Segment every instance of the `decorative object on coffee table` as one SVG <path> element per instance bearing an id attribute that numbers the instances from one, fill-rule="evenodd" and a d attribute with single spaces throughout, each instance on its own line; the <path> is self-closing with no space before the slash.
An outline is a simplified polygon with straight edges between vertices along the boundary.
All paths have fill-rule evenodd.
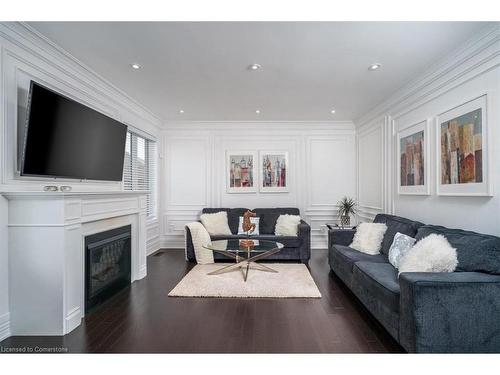
<path id="1" fill-rule="evenodd" d="M 249 210 L 248 210 L 244 213 L 243 217 L 243 221 L 242 226 L 244 232 L 246 233 L 247 237 L 249 237 L 252 232 L 256 230 L 256 224 L 251 222 L 251 217 L 256 217 L 255 213 Z M 253 240 L 251 240 L 247 238 L 248 239 L 243 239 L 241 242 L 242 246 L 251 247 L 253 247 L 254 243 Z"/>
<path id="2" fill-rule="evenodd" d="M 354 199 L 353 198 L 349 198 L 346 196 L 337 202 L 338 214 L 340 218 L 340 222 L 341 228 L 347 227 L 350 226 L 350 215 L 354 215 L 355 213 L 355 206 L 356 204 Z"/>
<path id="3" fill-rule="evenodd" d="M 230 240 L 226 240 L 214 241 L 204 246 L 205 248 L 224 255 L 234 259 L 236 263 L 228 265 L 209 273 L 209 275 L 215 275 L 231 271 L 240 268 L 243 274 L 244 281 L 247 280 L 249 271 L 251 266 L 257 270 L 276 273 L 277 271 L 267 266 L 255 262 L 266 258 L 280 251 L 285 246 L 281 243 L 272 241 L 260 240 L 256 241 L 245 239 L 234 239 Z"/>

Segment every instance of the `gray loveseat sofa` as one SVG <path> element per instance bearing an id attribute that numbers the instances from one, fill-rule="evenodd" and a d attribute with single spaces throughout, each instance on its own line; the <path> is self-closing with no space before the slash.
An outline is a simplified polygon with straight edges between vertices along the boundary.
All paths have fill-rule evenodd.
<path id="1" fill-rule="evenodd" d="M 345 284 L 372 314 L 400 344 L 408 352 L 436 353 L 463 352 L 477 352 L 481 353 L 500 352 L 500 238 L 468 231 L 424 224 L 396 216 L 378 214 L 374 221 L 388 226 L 382 245 L 381 254 L 373 255 L 364 254 L 349 247 L 356 230 L 330 230 L 329 235 L 329 263 L 332 270 Z M 398 272 L 388 261 L 388 253 L 396 231 L 415 237 L 417 241 L 433 233 L 444 235 L 453 247 L 457 249 L 458 267 L 454 273 L 402 273 L 398 278 Z"/>
<path id="2" fill-rule="evenodd" d="M 272 260 L 296 260 L 306 264 L 309 261 L 311 248 L 310 241 L 310 227 L 303 219 L 298 226 L 298 236 L 278 236 L 274 235 L 276 222 L 279 216 L 285 214 L 296 215 L 300 215 L 299 208 L 257 208 L 252 210 L 260 218 L 259 223 L 259 234 L 251 237 L 256 240 L 269 240 L 283 243 L 284 247 L 282 250 L 265 259 Z M 214 213 L 222 211 L 226 211 L 228 216 L 228 223 L 233 235 L 211 236 L 212 241 L 219 240 L 245 238 L 245 235 L 238 235 L 239 218 L 249 209 L 245 208 L 204 208 L 201 213 Z M 186 252 L 187 260 L 194 262 L 196 260 L 190 231 L 186 226 Z M 228 258 L 221 254 L 215 253 L 214 258 L 227 260 Z"/>

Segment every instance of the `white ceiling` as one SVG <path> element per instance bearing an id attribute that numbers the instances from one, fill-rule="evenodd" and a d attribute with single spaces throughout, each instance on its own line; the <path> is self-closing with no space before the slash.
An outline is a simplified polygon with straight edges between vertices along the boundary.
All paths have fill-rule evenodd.
<path id="1" fill-rule="evenodd" d="M 197 121 L 249 121 L 262 120 L 285 121 L 317 121 L 352 120 L 362 115 L 456 48 L 488 24 L 476 22 L 219 22 L 33 22 L 29 24 L 166 121 L 190 120 Z M 246 69 L 251 63 L 259 63 L 264 67 L 255 73 Z M 383 64 L 381 69 L 371 72 L 366 69 L 374 61 Z M 134 71 L 129 65 L 136 62 L 144 68 Z M 258 116 L 255 112 L 256 108 L 262 111 Z M 333 116 L 330 112 L 333 108 L 337 111 Z"/>

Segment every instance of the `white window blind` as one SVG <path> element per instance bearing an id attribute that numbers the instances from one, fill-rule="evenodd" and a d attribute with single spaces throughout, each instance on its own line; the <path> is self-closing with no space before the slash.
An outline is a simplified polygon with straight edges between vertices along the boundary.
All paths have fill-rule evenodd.
<path id="1" fill-rule="evenodd" d="M 123 177 L 124 190 L 141 191 L 150 191 L 147 195 L 147 216 L 150 218 L 156 217 L 156 177 L 157 173 L 156 156 L 156 142 L 143 137 L 133 132 L 127 132 Z"/>

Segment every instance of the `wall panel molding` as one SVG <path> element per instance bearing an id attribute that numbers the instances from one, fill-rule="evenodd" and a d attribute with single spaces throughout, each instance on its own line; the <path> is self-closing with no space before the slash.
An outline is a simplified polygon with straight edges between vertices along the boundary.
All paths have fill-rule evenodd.
<path id="1" fill-rule="evenodd" d="M 435 118 L 445 111 L 458 106 L 481 94 L 488 93 L 488 103 L 499 103 L 500 95 L 500 25 L 484 30 L 454 53 L 448 54 L 449 58 L 438 64 L 426 74 L 411 83 L 357 121 L 358 129 L 358 186 L 366 186 L 372 161 L 359 159 L 363 157 L 359 142 L 376 128 L 380 130 L 381 138 L 376 148 L 383 154 L 383 163 L 378 170 L 383 179 L 374 188 L 383 195 L 381 204 L 372 204 L 359 197 L 358 219 L 370 222 L 379 211 L 404 216 L 421 222 L 461 228 L 500 236 L 500 198 L 497 194 L 487 198 L 461 196 L 457 197 L 445 197 L 437 195 L 436 190 L 438 140 L 437 122 L 433 121 L 429 134 L 430 150 L 426 155 L 430 160 L 430 173 L 431 194 L 423 196 L 403 195 L 397 194 L 397 133 L 422 119 Z M 500 164 L 500 148 L 494 139 L 498 139 L 498 126 L 500 122 L 500 113 L 498 105 L 488 105 L 486 119 L 489 133 L 489 165 L 496 165 Z M 497 187 L 500 185 L 500 175 L 493 173 L 491 183 Z M 472 210 L 475 215 L 463 215 Z"/>
<path id="2" fill-rule="evenodd" d="M 161 245 L 169 248 L 184 247 L 184 227 L 187 222 L 198 220 L 202 207 L 279 207 L 290 206 L 300 208 L 303 219 L 315 226 L 312 230 L 313 247 L 318 248 L 325 248 L 327 235 L 321 228 L 327 222 L 334 222 L 336 218 L 335 202 L 344 195 L 355 195 L 355 131 L 352 123 L 287 123 L 283 122 L 259 123 L 221 123 L 193 123 L 169 124 L 162 133 L 165 146 L 163 151 L 165 168 L 162 178 L 165 182 L 164 201 L 162 208 L 162 220 Z M 226 192 L 226 159 L 226 151 L 243 149 L 258 151 L 269 150 L 281 150 L 289 152 L 289 173 L 290 191 L 286 193 L 267 193 L 231 194 Z M 172 157 L 168 148 L 177 147 L 187 142 L 197 142 L 207 148 L 206 157 L 198 161 L 191 159 L 186 163 L 197 171 L 202 165 L 208 172 L 208 180 L 194 178 L 188 180 L 195 184 L 200 193 L 208 189 L 206 204 L 200 202 L 177 204 L 170 198 L 172 183 L 180 183 L 186 181 L 181 172 L 168 167 Z M 320 157 L 319 148 L 325 149 L 324 164 L 319 163 Z M 318 185 L 324 184 L 331 181 L 334 186 L 317 189 Z M 343 173 L 341 183 L 335 181 L 340 169 Z M 178 160 L 174 154 L 173 159 Z"/>

